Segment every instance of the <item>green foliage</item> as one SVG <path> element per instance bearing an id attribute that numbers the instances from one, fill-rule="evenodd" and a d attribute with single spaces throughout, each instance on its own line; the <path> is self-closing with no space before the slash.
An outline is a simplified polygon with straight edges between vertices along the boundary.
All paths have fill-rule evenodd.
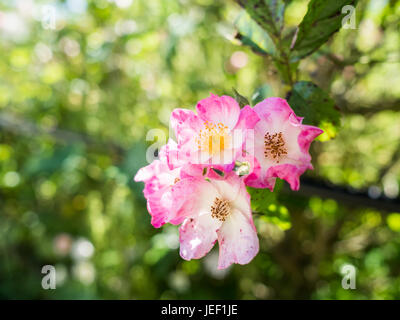
<path id="1" fill-rule="evenodd" d="M 251 196 L 251 207 L 253 211 L 261 216 L 262 221 L 273 224 L 283 230 L 289 229 L 291 225 L 290 220 L 290 216 L 288 211 L 286 207 L 279 203 L 278 197 L 281 190 L 283 186 L 283 180 L 277 179 L 275 185 L 274 192 L 272 192 L 268 189 L 262 189 L 247 187 L 248 192 Z"/>
<path id="2" fill-rule="evenodd" d="M 236 100 L 240 107 L 241 108 L 245 107 L 246 105 L 250 105 L 250 103 L 247 98 L 243 96 L 234 88 L 233 87 L 234 96 L 235 100 Z"/>
<path id="3" fill-rule="evenodd" d="M 311 82 L 301 81 L 295 84 L 292 91 L 289 94 L 288 102 L 298 116 L 304 117 L 304 123 L 321 127 L 325 132 L 329 138 L 334 137 L 336 131 L 335 127 L 339 125 L 340 118 L 340 114 L 335 107 L 335 102 L 331 99 L 327 93 Z"/>
<path id="4" fill-rule="evenodd" d="M 400 214 L 398 213 L 393 213 L 389 215 L 388 215 L 387 219 L 387 223 L 390 229 L 397 232 L 400 232 Z"/>
<path id="5" fill-rule="evenodd" d="M 275 39 L 279 39 L 283 28 L 284 20 L 284 11 L 285 5 L 283 0 L 262 1 L 258 0 L 239 0 L 239 2 L 246 10 L 251 17 L 265 30 L 269 33 L 271 37 Z"/>
<path id="6" fill-rule="evenodd" d="M 291 223 L 290 215 L 288 210 L 285 206 L 281 205 L 271 204 L 268 207 L 268 213 L 262 216 L 261 219 L 263 221 L 273 225 L 276 226 L 283 231 L 285 231 L 291 228 L 292 224 Z"/>
<path id="7" fill-rule="evenodd" d="M 268 189 L 263 189 L 248 187 L 246 188 L 251 196 L 252 201 L 251 202 L 252 210 L 261 213 L 265 213 L 269 212 L 269 206 L 272 204 L 277 204 L 277 197 L 283 185 L 283 180 L 277 179 L 273 193 Z"/>
<path id="8" fill-rule="evenodd" d="M 251 206 L 253 211 L 256 212 L 265 213 L 269 212 L 268 208 L 271 204 L 275 204 L 277 200 L 277 193 L 279 192 L 272 192 L 268 189 L 262 189 L 247 187 L 247 189 L 251 197 Z"/>
<path id="9" fill-rule="evenodd" d="M 255 53 L 268 54 L 272 56 L 276 56 L 276 48 L 274 43 L 268 34 L 251 18 L 244 9 L 239 15 L 236 20 L 234 24 L 238 32 L 236 38 L 240 40 L 243 45 L 250 46 Z"/>
<path id="10" fill-rule="evenodd" d="M 252 96 L 252 105 L 255 105 L 260 102 L 269 97 L 273 97 L 274 95 L 273 91 L 270 85 L 266 84 L 265 84 L 260 87 L 256 89 Z"/>
<path id="11" fill-rule="evenodd" d="M 346 16 L 342 12 L 342 8 L 347 5 L 356 5 L 357 0 L 341 0 L 337 1 L 315 0 L 310 0 L 307 13 L 300 25 L 296 34 L 291 56 L 292 61 L 296 61 L 303 58 L 312 53 L 328 40 L 332 35 L 340 29 L 343 17 Z"/>
<path id="12" fill-rule="evenodd" d="M 0 25 L 0 299 L 370 299 L 400 299 L 400 228 L 399 213 L 361 207 L 306 193 L 302 182 L 299 192 L 288 192 L 286 188 L 254 195 L 253 209 L 260 213 L 253 216 L 260 241 L 260 253 L 249 265 L 234 265 L 226 271 L 217 270 L 218 247 L 202 259 L 185 261 L 179 257 L 178 226 L 166 225 L 159 229 L 152 228 L 143 193 L 143 184 L 133 182 L 133 177 L 139 168 L 146 164 L 147 134 L 150 129 L 159 128 L 166 133 L 171 109 L 178 107 L 193 108 L 197 101 L 212 93 L 232 95 L 232 86 L 240 92 L 260 94 L 251 99 L 253 104 L 270 95 L 284 97 L 296 84 L 296 79 L 310 79 L 329 94 L 342 111 L 340 134 L 326 143 L 313 143 L 311 147 L 313 170 L 304 174 L 336 184 L 369 190 L 395 198 L 400 181 L 399 166 L 395 156 L 400 141 L 399 114 L 400 82 L 396 53 L 400 51 L 398 37 L 399 1 L 359 1 L 357 29 L 339 32 L 324 45 L 324 49 L 297 64 L 288 63 L 290 43 L 296 27 L 302 18 L 284 26 L 279 39 L 268 34 L 249 14 L 240 13 L 243 19 L 236 23 L 240 33 L 269 55 L 256 55 L 232 41 L 230 18 L 238 13 L 238 5 L 228 1 L 195 0 L 183 2 L 176 0 L 134 0 L 128 8 L 118 7 L 123 1 L 89 0 L 84 11 L 67 9 L 77 1 L 52 1 L 59 12 L 56 30 L 46 29 L 32 12 L 41 12 L 40 1 L 5 1 L 1 2 L 1 18 L 8 23 Z M 314 102 L 308 102 L 301 87 L 297 95 L 306 115 L 304 121 L 321 121 L 308 110 L 310 104 L 328 124 L 337 118 L 337 114 L 327 115 Z M 341 286 L 340 266 L 349 263 L 357 267 L 357 290 L 344 290 Z M 57 290 L 43 290 L 40 285 L 42 278 L 41 267 L 47 263 L 57 267 Z M 308 0 L 292 0 L 287 12 Z M 94 249 L 89 255 L 81 257 L 77 248 Z M 279 46 L 270 52 L 272 37 Z M 273 67 L 278 60 L 282 67 L 280 72 Z M 18 119 L 18 123 L 10 122 L 9 114 Z M 323 1 L 322 7 L 336 1 Z"/>

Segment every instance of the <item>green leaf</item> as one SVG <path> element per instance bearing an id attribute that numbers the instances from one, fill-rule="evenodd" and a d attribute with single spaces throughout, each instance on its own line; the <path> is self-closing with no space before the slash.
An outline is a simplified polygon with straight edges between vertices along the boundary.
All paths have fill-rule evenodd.
<path id="1" fill-rule="evenodd" d="M 346 5 L 356 5 L 357 0 L 338 0 L 334 1 L 320 0 L 311 0 L 308 6 L 308 10 L 299 27 L 294 39 L 294 45 L 292 51 L 292 61 L 296 61 L 314 52 L 315 51 L 330 38 L 330 36 L 339 30 L 341 26 L 342 20 L 346 14 L 342 14 L 342 8 Z"/>
<path id="2" fill-rule="evenodd" d="M 236 38 L 240 40 L 242 44 L 251 47 L 254 52 L 264 54 L 268 54 L 274 56 L 276 55 L 276 49 L 274 44 L 268 33 L 263 30 L 246 12 L 247 11 L 243 10 L 236 19 L 234 23 L 235 26 L 238 31 Z"/>
<path id="3" fill-rule="evenodd" d="M 276 225 L 280 228 L 284 230 L 291 228 L 290 217 L 288 210 L 284 206 L 279 204 L 277 197 L 283 185 L 283 180 L 277 179 L 275 185 L 274 192 L 271 192 L 267 189 L 259 189 L 255 188 L 247 187 L 247 189 L 251 197 L 251 205 L 252 211 L 261 214 L 261 220 Z"/>
<path id="4" fill-rule="evenodd" d="M 285 4 L 283 0 L 238 0 L 239 4 L 244 7 L 247 12 L 251 17 L 253 19 L 276 41 L 279 39 L 283 28 L 284 20 L 284 16 Z"/>
<path id="5" fill-rule="evenodd" d="M 260 87 L 256 89 L 251 99 L 252 99 L 252 105 L 254 105 L 260 102 L 269 97 L 275 96 L 274 95 L 272 88 L 267 84 L 265 84 Z"/>
<path id="6" fill-rule="evenodd" d="M 283 184 L 283 180 L 277 179 L 275 185 L 274 192 L 272 192 L 268 189 L 261 189 L 257 188 L 247 187 L 247 189 L 251 197 L 251 205 L 252 211 L 265 214 L 269 212 L 270 205 L 272 204 L 277 205 L 277 196 Z"/>
<path id="7" fill-rule="evenodd" d="M 235 99 L 238 103 L 240 107 L 241 108 L 242 108 L 247 105 L 250 105 L 250 103 L 247 98 L 243 96 L 234 88 L 232 88 L 234 93 L 234 97 Z"/>
<path id="8" fill-rule="evenodd" d="M 334 100 L 324 91 L 312 82 L 300 81 L 293 86 L 293 90 L 289 93 L 288 102 L 298 116 L 304 117 L 303 123 L 317 126 L 323 129 L 324 133 L 321 137 L 322 140 L 328 140 L 336 135 L 336 126 L 338 126 L 340 122 L 340 114 L 336 108 Z"/>

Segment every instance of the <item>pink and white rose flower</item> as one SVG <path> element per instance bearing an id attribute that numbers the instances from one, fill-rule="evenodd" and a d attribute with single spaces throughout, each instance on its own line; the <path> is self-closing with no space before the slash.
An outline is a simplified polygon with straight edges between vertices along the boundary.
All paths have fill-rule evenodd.
<path id="1" fill-rule="evenodd" d="M 196 108 L 197 114 L 191 110 L 183 109 L 177 109 L 173 110 L 170 121 L 176 137 L 178 146 L 177 162 L 183 161 L 193 164 L 198 164 L 215 167 L 228 171 L 232 170 L 234 166 L 234 162 L 241 153 L 249 130 L 253 129 L 259 118 L 255 112 L 250 106 L 245 106 L 242 110 L 234 99 L 228 96 L 218 96 L 211 94 L 211 96 L 198 102 Z"/>
<path id="2" fill-rule="evenodd" d="M 285 180 L 289 183 L 292 190 L 298 190 L 300 186 L 299 177 L 308 169 L 313 169 L 309 152 L 309 148 L 312 141 L 324 131 L 316 127 L 302 124 L 303 118 L 297 116 L 285 100 L 280 98 L 269 98 L 257 104 L 254 108 L 255 111 L 260 118 L 254 129 L 254 146 L 255 168 L 252 173 L 247 176 L 245 181 L 247 186 L 258 188 L 269 188 L 272 192 L 277 178 Z"/>
<path id="3" fill-rule="evenodd" d="M 176 149 L 174 141 L 170 140 L 167 145 L 160 148 L 159 159 L 155 160 L 150 164 L 140 169 L 133 179 L 137 182 L 144 182 L 145 185 L 143 193 L 147 201 L 147 207 L 148 211 L 152 217 L 151 222 L 155 228 L 159 228 L 166 223 L 179 224 L 183 221 L 183 217 L 178 217 L 175 215 L 176 209 L 176 203 L 172 197 L 171 191 L 174 184 L 180 180 L 181 176 L 181 167 L 170 169 L 168 162 L 168 155 L 167 151 L 169 148 Z"/>
<path id="4" fill-rule="evenodd" d="M 178 215 L 186 217 L 179 229 L 180 237 L 180 256 L 186 260 L 203 258 L 213 247 L 218 240 L 219 246 L 219 254 L 218 269 L 224 269 L 234 263 L 241 264 L 248 264 L 259 251 L 259 243 L 255 226 L 253 222 L 250 204 L 250 196 L 242 179 L 233 172 L 227 173 L 223 178 L 211 170 L 206 177 L 195 177 L 184 179 L 174 185 L 172 193 L 179 197 L 186 198 L 178 211 Z"/>
<path id="5" fill-rule="evenodd" d="M 284 98 L 268 98 L 252 108 L 246 105 L 242 110 L 232 97 L 212 95 L 196 104 L 197 113 L 184 109 L 175 109 L 171 116 L 171 123 L 177 142 L 171 140 L 159 150 L 159 159 L 140 169 L 134 178 L 145 183 L 144 194 L 153 227 L 159 228 L 166 223 L 179 225 L 181 258 L 188 260 L 202 258 L 211 250 L 218 240 L 219 246 L 219 255 L 218 268 L 223 269 L 233 264 L 248 264 L 259 251 L 259 242 L 253 221 L 249 195 L 245 186 L 274 189 L 276 178 L 285 179 L 294 191 L 299 189 L 299 177 L 308 169 L 313 169 L 309 152 L 310 143 L 323 131 L 316 127 L 302 124 L 303 118 L 297 117 Z"/>

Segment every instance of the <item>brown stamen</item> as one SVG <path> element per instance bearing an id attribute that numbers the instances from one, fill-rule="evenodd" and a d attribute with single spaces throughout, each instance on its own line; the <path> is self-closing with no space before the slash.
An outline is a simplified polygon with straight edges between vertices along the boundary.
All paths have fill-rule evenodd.
<path id="1" fill-rule="evenodd" d="M 213 205 L 212 204 L 211 209 L 212 217 L 217 219 L 224 222 L 231 212 L 231 209 L 228 201 L 219 198 L 215 198 Z"/>
<path id="2" fill-rule="evenodd" d="M 267 132 L 264 137 L 264 154 L 265 158 L 268 158 L 275 161 L 279 163 L 282 157 L 286 155 L 287 155 L 287 149 L 285 146 L 285 141 L 284 141 L 282 132 L 271 134 Z"/>

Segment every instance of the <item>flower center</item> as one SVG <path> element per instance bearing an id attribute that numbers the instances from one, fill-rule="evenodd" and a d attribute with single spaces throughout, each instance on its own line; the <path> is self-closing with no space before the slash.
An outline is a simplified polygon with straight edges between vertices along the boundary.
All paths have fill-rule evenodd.
<path id="1" fill-rule="evenodd" d="M 282 157 L 286 155 L 287 155 L 287 150 L 285 142 L 283 138 L 283 136 L 282 132 L 271 134 L 267 132 L 264 137 L 264 154 L 265 158 L 268 158 L 275 161 L 279 163 Z"/>
<path id="2" fill-rule="evenodd" d="M 199 150 L 204 151 L 209 153 L 207 154 L 214 154 L 219 152 L 225 149 L 228 145 L 230 141 L 229 128 L 222 123 L 215 124 L 211 122 L 206 121 L 204 124 L 204 129 L 201 129 L 198 136 L 196 140 Z"/>
<path id="3" fill-rule="evenodd" d="M 212 204 L 211 209 L 212 217 L 217 219 L 224 222 L 231 212 L 231 209 L 228 201 L 219 198 L 215 198 L 213 205 Z"/>

